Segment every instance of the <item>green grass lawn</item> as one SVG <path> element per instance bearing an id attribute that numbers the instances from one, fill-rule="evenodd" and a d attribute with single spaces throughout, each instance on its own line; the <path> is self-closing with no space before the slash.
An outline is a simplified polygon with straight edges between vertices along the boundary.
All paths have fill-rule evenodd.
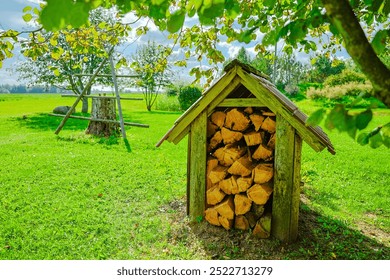
<path id="1" fill-rule="evenodd" d="M 252 237 L 250 233 L 234 230 L 228 232 L 221 228 L 216 228 L 205 223 L 190 224 L 185 217 L 186 168 L 187 145 L 185 139 L 176 146 L 165 142 L 159 149 L 154 146 L 182 113 L 176 112 L 146 111 L 143 101 L 123 101 L 125 120 L 149 124 L 150 128 L 128 127 L 127 132 L 132 151 L 128 153 L 121 138 L 98 138 L 84 135 L 87 121 L 70 119 L 58 137 L 54 132 L 61 119 L 47 116 L 57 105 L 71 105 L 74 100 L 50 94 L 18 95 L 8 95 L 0 94 L 0 259 L 389 259 L 390 211 L 390 176 L 387 171 L 390 164 L 390 151 L 382 146 L 376 150 L 356 144 L 346 135 L 333 131 L 329 133 L 337 153 L 334 157 L 327 152 L 315 153 L 305 143 L 302 158 L 302 178 L 305 183 L 302 194 L 299 240 L 294 244 L 286 245 L 274 240 L 259 240 Z M 390 121 L 390 110 L 380 110 L 375 112 L 376 117 L 371 126 Z M 315 109 L 306 100 L 299 104 L 307 113 Z"/>

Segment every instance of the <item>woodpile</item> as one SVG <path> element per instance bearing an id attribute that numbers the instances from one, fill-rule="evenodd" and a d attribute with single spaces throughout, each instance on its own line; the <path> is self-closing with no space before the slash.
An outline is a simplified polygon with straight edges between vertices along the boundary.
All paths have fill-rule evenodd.
<path id="1" fill-rule="evenodd" d="M 223 227 L 228 230 L 232 228 L 243 230 L 252 229 L 253 235 L 262 238 L 270 237 L 272 195 L 273 189 L 273 161 L 275 145 L 276 116 L 266 108 L 255 108 L 249 107 L 242 110 L 235 108 L 225 110 L 221 109 L 213 112 L 208 119 L 207 136 L 208 134 L 207 150 L 209 154 L 207 162 L 207 188 L 206 195 L 207 205 L 205 213 L 205 218 L 210 224 Z"/>

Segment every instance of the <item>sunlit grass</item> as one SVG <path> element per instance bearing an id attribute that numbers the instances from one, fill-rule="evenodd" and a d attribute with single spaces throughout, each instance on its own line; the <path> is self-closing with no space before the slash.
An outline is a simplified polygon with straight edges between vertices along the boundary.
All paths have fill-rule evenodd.
<path id="1" fill-rule="evenodd" d="M 176 146 L 165 142 L 159 149 L 154 146 L 182 113 L 178 112 L 155 111 L 147 112 L 143 101 L 122 101 L 126 121 L 150 124 L 150 128 L 127 127 L 127 134 L 133 152 L 127 151 L 121 138 L 97 138 L 83 134 L 88 122 L 71 119 L 58 136 L 53 133 L 61 119 L 47 116 L 57 105 L 71 105 L 74 100 L 56 95 L 0 95 L 0 259 L 210 259 L 219 254 L 218 250 L 219 244 L 204 239 L 204 234 L 198 236 L 193 233 L 185 220 L 173 223 L 172 216 L 184 216 L 185 208 L 176 206 L 175 201 L 185 202 L 187 144 L 185 139 Z M 334 157 L 326 152 L 316 153 L 304 144 L 302 159 L 302 177 L 305 182 L 304 191 L 309 200 L 308 206 L 304 205 L 303 214 L 312 208 L 324 216 L 317 219 L 319 241 L 322 248 L 328 248 L 326 236 L 321 236 L 320 232 L 345 232 L 344 226 L 351 228 L 350 232 L 357 230 L 360 222 L 375 226 L 388 234 L 390 230 L 389 176 L 390 154 L 384 147 L 374 150 L 357 144 L 344 134 L 329 132 L 337 153 Z M 296 247 L 312 246 L 313 241 L 303 238 L 308 233 L 302 232 L 300 241 L 281 254 L 279 244 L 274 240 L 264 244 L 270 248 L 267 253 L 257 250 L 257 255 L 252 256 L 230 244 L 224 244 L 222 258 L 326 258 L 333 255 L 324 249 L 313 252 Z M 341 258 L 378 258 L 378 252 L 362 250 L 363 253 L 346 254 Z M 390 112 L 382 109 L 371 126 L 390 120 Z M 347 244 L 361 235 L 357 233 L 345 234 Z M 312 109 L 310 103 L 304 103 L 304 109 Z"/>

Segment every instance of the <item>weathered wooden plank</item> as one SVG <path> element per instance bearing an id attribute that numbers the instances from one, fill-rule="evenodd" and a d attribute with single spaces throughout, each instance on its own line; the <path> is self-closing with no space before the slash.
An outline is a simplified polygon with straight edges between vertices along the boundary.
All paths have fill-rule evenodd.
<path id="1" fill-rule="evenodd" d="M 290 235 L 290 240 L 293 241 L 297 239 L 298 233 L 299 208 L 300 202 L 301 173 L 301 164 L 302 142 L 302 138 L 297 134 L 295 134 L 294 149 L 294 166 L 292 198 L 291 210 Z"/>
<path id="2" fill-rule="evenodd" d="M 91 118 L 87 117 L 70 115 L 69 118 L 85 120 L 100 122 L 111 123 L 115 123 L 120 124 L 120 122 L 116 120 L 111 120 L 96 118 Z M 124 125 L 140 127 L 149 128 L 149 126 L 148 124 L 144 124 L 128 122 L 124 122 Z M 66 115 L 56 114 L 47 114 L 50 116 L 61 117 L 63 118 Z"/>
<path id="3" fill-rule="evenodd" d="M 130 75 L 116 74 L 116 77 L 119 78 L 136 78 L 141 76 L 139 75 Z M 110 74 L 98 74 L 97 77 L 106 77 L 110 78 L 113 76 Z M 92 74 L 73 74 L 73 76 L 85 76 L 89 77 L 87 76 L 92 76 Z"/>
<path id="4" fill-rule="evenodd" d="M 191 124 L 190 143 L 191 143 L 189 156 L 190 166 L 190 199 L 189 212 L 190 220 L 195 221 L 198 217 L 203 216 L 206 202 L 206 162 L 207 150 L 206 146 L 207 140 L 207 112 L 203 111 Z"/>
<path id="5" fill-rule="evenodd" d="M 294 208 L 298 205 L 299 208 L 299 185 L 296 187 L 294 175 L 294 165 L 295 161 L 294 156 L 300 151 L 295 151 L 295 129 L 290 125 L 288 121 L 279 114 L 277 114 L 276 141 L 275 155 L 274 164 L 275 168 L 272 213 L 272 234 L 278 239 L 284 242 L 291 242 L 295 240 L 297 231 L 298 221 L 298 210 Z M 297 140 L 297 145 L 300 143 Z"/>
<path id="6" fill-rule="evenodd" d="M 219 96 L 221 91 L 231 82 L 236 75 L 235 69 L 232 70 L 224 76 L 210 88 L 205 92 L 203 96 L 196 101 L 182 116 L 177 119 L 172 130 L 166 139 L 171 142 L 182 133 L 182 131 L 186 129 L 194 120 L 214 99 Z M 178 142 L 177 140 L 174 142 Z"/>
<path id="7" fill-rule="evenodd" d="M 217 106 L 222 107 L 263 107 L 266 105 L 256 98 L 228 98 L 224 100 Z"/>
<path id="8" fill-rule="evenodd" d="M 222 90 L 221 90 L 219 95 L 211 102 L 210 103 L 207 108 L 208 112 L 208 115 L 211 115 L 216 107 L 220 107 L 221 102 L 223 102 L 229 94 L 235 90 L 235 89 L 241 85 L 242 80 L 240 77 L 236 76 L 226 85 L 226 87 Z"/>
<path id="9" fill-rule="evenodd" d="M 83 97 L 86 98 L 91 98 L 108 99 L 116 99 L 116 97 L 114 96 L 107 96 L 91 95 L 87 95 Z M 143 98 L 140 98 L 120 97 L 121 100 L 143 100 Z M 74 94 L 62 94 L 61 97 L 78 97 L 78 95 Z"/>
<path id="10" fill-rule="evenodd" d="M 264 86 L 255 78 L 238 67 L 237 74 L 243 79 L 243 85 L 254 95 L 262 102 L 267 105 L 268 108 L 275 113 L 278 113 L 290 123 L 297 131 L 301 138 L 311 146 L 316 152 L 322 151 L 326 147 L 312 131 L 307 128 L 305 124 L 300 122 L 298 119 L 293 116 L 292 110 L 298 109 L 296 107 L 292 108 L 283 107 L 281 102 L 272 94 L 268 93 L 270 89 Z"/>

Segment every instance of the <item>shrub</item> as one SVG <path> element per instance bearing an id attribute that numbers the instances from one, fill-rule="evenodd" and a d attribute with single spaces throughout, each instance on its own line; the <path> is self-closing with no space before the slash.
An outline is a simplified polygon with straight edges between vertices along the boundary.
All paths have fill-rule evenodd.
<path id="1" fill-rule="evenodd" d="M 289 84 L 286 85 L 284 89 L 287 94 L 290 95 L 295 95 L 299 93 L 299 87 L 297 85 L 289 83 Z"/>
<path id="2" fill-rule="evenodd" d="M 313 88 L 316 89 L 324 87 L 322 83 L 300 83 L 302 84 L 298 84 L 299 90 L 301 94 L 306 93 L 306 92 L 309 88 Z"/>
<path id="3" fill-rule="evenodd" d="M 372 87 L 370 83 L 363 84 L 355 82 L 351 82 L 346 84 L 334 86 L 325 86 L 324 88 L 320 89 L 309 88 L 309 89 L 306 93 L 308 98 L 313 99 L 323 97 L 330 99 L 338 99 L 344 96 L 357 96 L 364 92 L 364 95 L 369 95 L 372 90 Z"/>
<path id="4" fill-rule="evenodd" d="M 167 89 L 165 93 L 166 95 L 170 97 L 173 96 L 178 96 L 179 90 L 177 87 L 173 86 L 172 86 L 168 88 Z"/>
<path id="5" fill-rule="evenodd" d="M 187 110 L 197 99 L 201 97 L 202 93 L 201 89 L 195 86 L 185 86 L 180 89 L 178 97 L 178 102 L 179 100 L 181 110 Z"/>
<path id="6" fill-rule="evenodd" d="M 366 78 L 364 74 L 353 71 L 354 70 L 345 69 L 339 74 L 330 76 L 325 79 L 324 84 L 326 86 L 334 86 L 347 84 L 352 83 L 357 83 L 364 84 L 366 80 Z"/>
<path id="7" fill-rule="evenodd" d="M 180 105 L 177 96 L 171 96 L 167 94 L 161 94 L 156 101 L 155 105 L 155 109 L 157 110 L 166 111 L 180 111 Z"/>

